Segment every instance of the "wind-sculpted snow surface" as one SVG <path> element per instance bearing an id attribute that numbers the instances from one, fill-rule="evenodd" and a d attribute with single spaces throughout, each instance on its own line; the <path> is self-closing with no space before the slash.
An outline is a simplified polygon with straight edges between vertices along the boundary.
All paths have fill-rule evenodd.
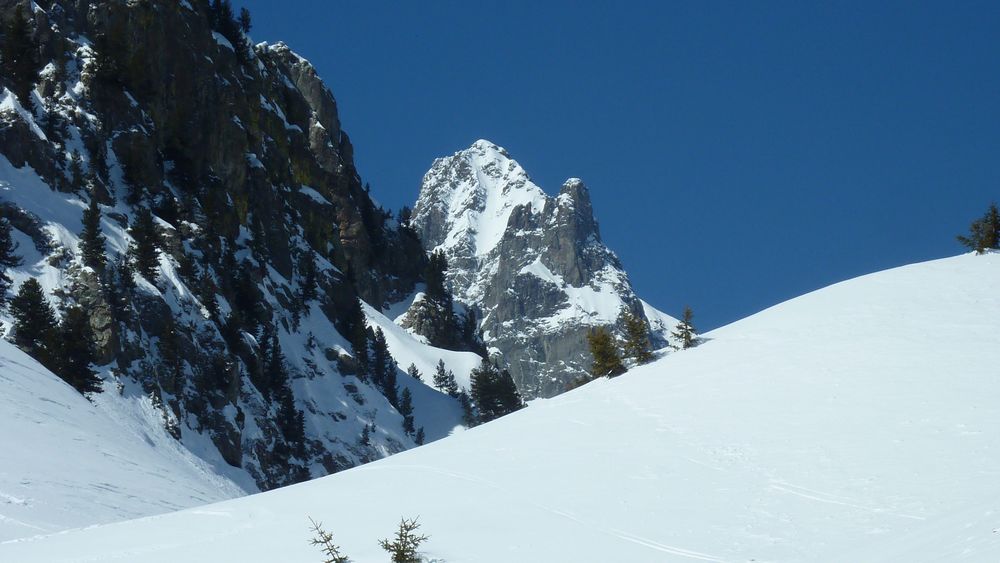
<path id="1" fill-rule="evenodd" d="M 479 312 L 486 345 L 501 353 L 523 396 L 531 397 L 556 395 L 589 370 L 589 360 L 585 338 L 592 326 L 611 326 L 620 332 L 618 317 L 625 311 L 651 318 L 654 342 L 662 346 L 677 320 L 663 328 L 668 316 L 640 303 L 616 255 L 602 243 L 588 192 L 581 179 L 569 178 L 556 197 L 548 197 L 502 147 L 481 139 L 467 149 L 435 161 L 423 180 L 420 196 L 414 210 L 413 224 L 427 249 L 444 251 L 449 263 L 448 278 L 458 301 Z"/>
<path id="2" fill-rule="evenodd" d="M 845 282 L 793 300 L 708 334 L 702 346 L 669 356 L 614 380 L 600 380 L 553 399 L 535 401 L 525 410 L 427 446 L 305 484 L 178 513 L 14 543 L 0 544 L 0 560 L 27 563 L 130 561 L 173 563 L 178 561 L 311 562 L 321 558 L 309 543 L 308 515 L 322 522 L 357 563 L 385 561 L 376 539 L 390 536 L 401 516 L 421 518 L 426 559 L 453 562 L 625 561 L 630 562 L 994 562 L 1000 559 L 1000 403 L 1000 295 L 1000 254 L 960 256 L 891 270 Z"/>
<path id="3" fill-rule="evenodd" d="M 135 518 L 200 505 L 246 494 L 233 482 L 216 474 L 204 461 L 196 457 L 162 429 L 161 411 L 136 389 L 124 389 L 120 395 L 110 384 L 106 392 L 94 397 L 95 405 L 25 354 L 0 339 L 0 531 L 0 541 L 55 532 L 69 528 Z"/>

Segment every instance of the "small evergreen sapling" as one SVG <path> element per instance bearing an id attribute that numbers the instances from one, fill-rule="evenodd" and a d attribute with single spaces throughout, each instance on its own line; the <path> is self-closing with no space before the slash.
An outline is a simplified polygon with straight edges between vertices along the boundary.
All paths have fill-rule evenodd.
<path id="1" fill-rule="evenodd" d="M 403 518 L 400 523 L 393 541 L 386 539 L 379 540 L 379 545 L 390 554 L 392 563 L 421 563 L 416 551 L 420 545 L 430 538 L 426 535 L 416 533 L 419 528 L 418 518 L 410 519 Z"/>
<path id="2" fill-rule="evenodd" d="M 317 522 L 310 517 L 311 529 L 315 536 L 311 539 L 311 545 L 319 547 L 325 558 L 322 563 L 350 563 L 350 558 L 340 552 L 340 547 L 333 543 L 333 538 L 332 534 L 322 528 L 322 523 Z"/>

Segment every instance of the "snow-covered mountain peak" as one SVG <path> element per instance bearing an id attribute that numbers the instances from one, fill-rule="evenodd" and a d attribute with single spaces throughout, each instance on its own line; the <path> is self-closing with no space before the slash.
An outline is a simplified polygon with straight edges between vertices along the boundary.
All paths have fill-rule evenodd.
<path id="1" fill-rule="evenodd" d="M 418 229 L 428 227 L 422 234 L 426 246 L 431 249 L 463 249 L 463 253 L 479 256 L 485 255 L 495 249 L 515 208 L 525 206 L 535 213 L 543 208 L 546 198 L 542 189 L 532 182 L 525 170 L 502 147 L 485 140 L 478 140 L 468 148 L 448 157 L 437 159 L 424 178 L 414 215 L 414 222 Z"/>
<path id="2" fill-rule="evenodd" d="M 448 278 L 457 301 L 479 312 L 480 324 L 488 345 L 504 355 L 522 392 L 529 397 L 560 393 L 567 382 L 581 376 L 589 364 L 584 335 L 594 326 L 614 325 L 623 311 L 645 314 L 616 255 L 602 243 L 587 186 L 578 178 L 567 179 L 556 197 L 549 197 L 502 147 L 481 139 L 468 148 L 436 161 L 424 177 L 412 222 L 426 249 L 443 251 L 448 259 Z"/>

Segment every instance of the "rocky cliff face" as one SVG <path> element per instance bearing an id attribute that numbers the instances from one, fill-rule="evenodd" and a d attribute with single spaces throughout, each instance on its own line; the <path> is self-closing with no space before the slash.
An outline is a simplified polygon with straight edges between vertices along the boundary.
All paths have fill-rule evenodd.
<path id="1" fill-rule="evenodd" d="M 617 326 L 619 315 L 626 310 L 646 319 L 646 309 L 633 291 L 627 276 L 615 254 L 602 243 L 587 187 L 578 179 L 567 180 L 556 197 L 548 197 L 504 149 L 482 139 L 450 157 L 438 159 L 424 178 L 412 223 L 428 250 L 443 250 L 449 261 L 448 275 L 456 300 L 479 311 L 480 325 L 486 344 L 503 355 L 519 388 L 526 397 L 550 396 L 562 392 L 568 383 L 586 372 L 590 361 L 585 334 L 594 326 Z M 663 343 L 666 316 L 655 311 L 654 338 Z"/>
<path id="2" fill-rule="evenodd" d="M 369 382 L 355 356 L 365 345 L 365 321 L 356 300 L 359 296 L 377 308 L 411 293 L 428 261 L 413 231 L 399 228 L 371 200 L 354 165 L 352 143 L 341 127 L 335 100 L 312 66 L 283 43 L 251 45 L 234 20 L 215 11 L 207 0 L 0 1 L 0 17 L 9 22 L 21 10 L 29 29 L 33 70 L 29 96 L 18 96 L 18 77 L 4 73 L 0 111 L 0 215 L 12 221 L 26 264 L 11 273 L 17 283 L 30 276 L 42 280 L 55 306 L 83 305 L 90 313 L 103 375 L 123 392 L 153 395 L 171 432 L 208 459 L 244 471 L 259 488 L 268 488 L 352 466 L 414 445 L 414 437 L 403 432 L 394 400 Z M 141 209 L 153 210 L 160 259 L 152 280 L 132 272 L 127 249 L 136 242 L 129 230 Z M 79 252 L 80 214 L 93 198 L 101 203 L 103 235 L 107 238 L 107 267 L 84 265 Z M 431 404 L 437 395 L 401 374 L 401 385 L 424 389 Z M 444 434 L 443 429 L 427 429 L 428 440 Z"/>

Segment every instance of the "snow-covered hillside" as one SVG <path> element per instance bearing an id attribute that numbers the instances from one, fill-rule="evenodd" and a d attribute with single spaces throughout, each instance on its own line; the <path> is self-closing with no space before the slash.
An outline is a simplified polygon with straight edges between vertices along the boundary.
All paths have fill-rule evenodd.
<path id="1" fill-rule="evenodd" d="M 636 298 L 627 274 L 614 253 L 603 244 L 586 185 L 576 177 L 566 181 L 556 197 L 549 197 L 503 148 L 481 139 L 468 148 L 436 161 L 423 178 L 420 195 L 414 209 L 412 223 L 427 250 L 444 252 L 449 264 L 447 275 L 457 301 L 478 312 L 485 344 L 502 355 L 521 393 L 527 397 L 553 396 L 588 372 L 590 359 L 585 336 L 594 327 L 608 327 L 622 333 L 620 317 L 625 310 L 650 321 L 654 343 L 662 347 L 677 321 Z"/>
<path id="2" fill-rule="evenodd" d="M 326 478 L 262 494 L 178 513 L 0 545 L 0 561 L 41 562 L 140 560 L 149 563 L 186 561 L 317 562 L 321 554 L 309 545 L 308 516 L 320 520 L 355 562 L 385 561 L 376 540 L 390 535 L 401 516 L 418 517 L 431 538 L 424 550 L 428 558 L 449 562 L 572 561 L 996 562 L 1000 557 L 1000 376 L 1000 254 L 962 256 L 890 270 L 845 282 L 788 302 L 706 335 L 706 343 L 611 380 L 600 380 L 553 399 L 536 401 L 523 411 L 441 441 Z"/>
<path id="3" fill-rule="evenodd" d="M 162 411 L 153 407 L 148 397 L 129 390 L 120 394 L 109 384 L 105 393 L 96 396 L 94 405 L 31 358 L 5 341 L 0 340 L 0 541 L 31 536 L 72 528 L 162 513 L 235 497 L 246 493 L 233 482 L 220 476 L 163 430 Z"/>

